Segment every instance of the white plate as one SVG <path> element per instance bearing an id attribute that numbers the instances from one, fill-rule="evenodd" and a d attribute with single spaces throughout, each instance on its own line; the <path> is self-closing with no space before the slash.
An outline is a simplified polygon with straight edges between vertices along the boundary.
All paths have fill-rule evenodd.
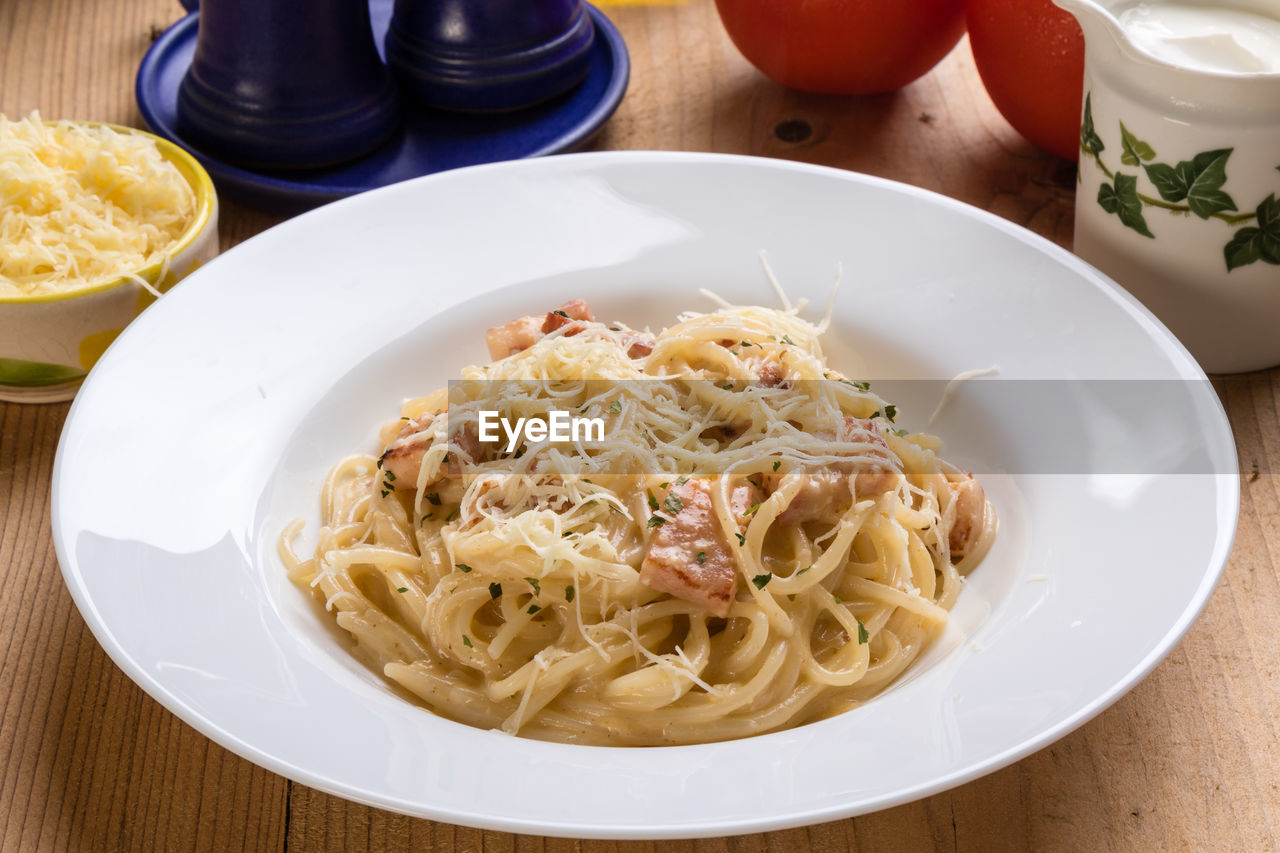
<path id="1" fill-rule="evenodd" d="M 117 664 L 162 704 L 218 743 L 267 768 L 326 791 L 391 810 L 462 824 L 536 834 L 629 838 L 719 835 L 826 821 L 909 801 L 990 772 L 1060 737 L 1113 702 L 1167 654 L 1202 608 L 1226 561 L 1239 505 L 1232 438 L 1217 398 L 1186 351 L 1137 303 L 1074 256 L 994 216 L 924 191 L 847 172 L 776 161 L 694 154 L 610 153 L 565 156 L 449 172 L 358 196 L 292 219 L 211 262 L 131 325 L 98 365 L 79 394 L 62 437 L 54 473 L 53 528 L 65 580 L 93 632 Z M 342 652 L 340 637 L 285 578 L 274 548 L 281 525 L 300 514 L 314 532 L 319 479 L 333 461 L 356 448 L 371 449 L 375 429 L 404 397 L 435 387 L 483 355 L 483 328 L 569 297 L 586 296 L 602 317 L 665 326 L 679 310 L 709 307 L 696 288 L 707 287 L 741 303 L 771 303 L 757 255 L 763 248 L 790 293 L 824 303 L 838 261 L 845 266 L 829 348 L 833 363 L 873 378 L 949 377 L 962 370 L 999 364 L 1002 379 L 1140 379 L 1185 389 L 1185 413 L 1153 424 L 1147 403 L 1068 406 L 1060 417 L 1089 466 L 1074 473 L 1055 461 L 1036 406 L 1008 405 L 967 394 L 937 425 L 956 461 L 978 470 L 1001 514 L 1001 537 L 965 588 L 946 637 L 904 682 L 860 709 L 821 723 L 758 738 L 692 747 L 612 749 L 532 742 L 447 722 L 407 702 Z M 923 427 L 928 409 L 903 406 L 907 423 Z"/>

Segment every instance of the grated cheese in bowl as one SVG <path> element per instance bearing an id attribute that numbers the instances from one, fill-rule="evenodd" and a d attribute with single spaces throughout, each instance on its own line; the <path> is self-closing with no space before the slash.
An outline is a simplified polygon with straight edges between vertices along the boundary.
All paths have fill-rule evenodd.
<path id="1" fill-rule="evenodd" d="M 151 136 L 67 121 L 44 123 L 35 112 L 15 122 L 0 114 L 0 272 L 0 297 L 43 296 L 123 277 L 139 280 L 133 272 L 167 259 L 168 252 L 196 217 L 196 198 L 190 184 L 173 164 L 165 160 Z"/>

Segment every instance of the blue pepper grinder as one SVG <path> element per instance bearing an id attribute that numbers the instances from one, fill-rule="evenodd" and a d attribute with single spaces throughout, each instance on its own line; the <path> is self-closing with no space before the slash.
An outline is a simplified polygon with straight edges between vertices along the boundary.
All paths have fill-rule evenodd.
<path id="1" fill-rule="evenodd" d="M 202 0 L 196 53 L 179 89 L 177 105 L 180 132 L 198 146 L 223 159 L 253 169 L 287 170 L 324 167 L 358 158 L 382 144 L 397 129 L 399 118 L 398 93 L 390 72 L 377 54 L 366 0 Z"/>
<path id="2" fill-rule="evenodd" d="M 430 107 L 472 112 L 497 112 L 525 108 L 563 94 L 585 79 L 590 69 L 590 52 L 595 35 L 594 26 L 583 0 L 396 0 L 385 45 L 388 59 L 403 88 Z"/>

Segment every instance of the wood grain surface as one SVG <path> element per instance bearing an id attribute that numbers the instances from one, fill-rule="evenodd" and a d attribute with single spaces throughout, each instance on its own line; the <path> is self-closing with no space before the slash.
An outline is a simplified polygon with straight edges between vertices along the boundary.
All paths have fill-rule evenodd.
<path id="1" fill-rule="evenodd" d="M 254 766 L 205 739 L 146 696 L 110 661 L 79 616 L 61 579 L 50 538 L 49 483 L 56 444 L 68 405 L 0 406 L 0 850 L 142 851 L 147 850 L 723 851 L 1280 850 L 1280 643 L 1276 642 L 1280 553 L 1280 371 L 1218 380 L 1245 472 L 1239 530 L 1225 578 L 1190 634 L 1146 680 L 1099 717 L 1053 745 L 997 773 L 928 799 L 850 820 L 774 833 L 674 843 L 614 843 L 513 836 L 407 818 L 332 797 Z M 711 0 L 601 3 L 624 33 L 634 66 L 624 104 L 592 145 L 604 149 L 674 149 L 755 154 L 837 166 L 917 184 L 989 210 L 1070 247 L 1075 180 L 1073 166 L 1034 150 L 1003 122 L 983 91 L 965 41 L 928 76 L 894 95 L 858 99 L 788 92 L 751 70 L 724 35 Z M 46 117 L 101 120 L 143 126 L 133 98 L 133 74 L 152 37 L 182 15 L 175 0 L 0 0 L 0 111 L 14 118 L 36 108 Z M 226 202 L 220 230 L 224 249 L 276 223 L 275 218 Z"/>

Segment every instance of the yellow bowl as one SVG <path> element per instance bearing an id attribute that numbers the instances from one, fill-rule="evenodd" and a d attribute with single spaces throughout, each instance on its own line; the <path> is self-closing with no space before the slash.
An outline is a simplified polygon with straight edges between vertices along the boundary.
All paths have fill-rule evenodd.
<path id="1" fill-rule="evenodd" d="M 85 126 L 105 126 L 117 131 L 144 135 L 154 140 L 163 158 L 175 166 L 192 188 L 195 196 L 195 218 L 169 251 L 168 264 L 158 262 L 120 277 L 105 279 L 54 293 L 29 296 L 0 296 L 0 400 L 24 402 L 49 402 L 71 399 L 90 369 L 123 328 L 156 299 L 131 276 L 142 278 L 162 293 L 218 253 L 218 201 L 210 176 L 190 154 L 169 141 L 133 128 L 83 121 Z"/>

